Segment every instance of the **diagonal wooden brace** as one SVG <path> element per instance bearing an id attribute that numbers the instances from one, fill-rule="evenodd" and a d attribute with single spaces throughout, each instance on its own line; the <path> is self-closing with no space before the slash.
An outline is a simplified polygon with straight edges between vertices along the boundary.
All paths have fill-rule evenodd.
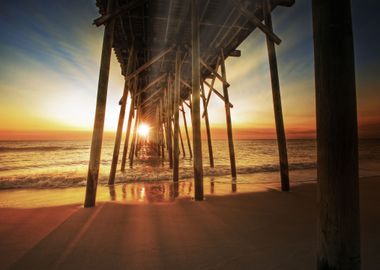
<path id="1" fill-rule="evenodd" d="M 239 0 L 229 0 L 231 4 L 233 4 L 236 9 L 245 17 L 252 23 L 267 35 L 272 41 L 278 45 L 281 43 L 281 39 L 267 26 L 262 23 L 260 19 L 255 16 L 252 12 L 245 8 L 241 1 Z"/>

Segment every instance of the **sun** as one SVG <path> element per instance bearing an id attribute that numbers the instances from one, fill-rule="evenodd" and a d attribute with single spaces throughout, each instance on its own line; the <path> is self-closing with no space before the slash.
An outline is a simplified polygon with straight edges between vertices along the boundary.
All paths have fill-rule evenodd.
<path id="1" fill-rule="evenodd" d="M 147 137 L 149 134 L 150 129 L 149 125 L 145 124 L 146 123 L 141 123 L 138 128 L 138 134 L 142 137 Z"/>

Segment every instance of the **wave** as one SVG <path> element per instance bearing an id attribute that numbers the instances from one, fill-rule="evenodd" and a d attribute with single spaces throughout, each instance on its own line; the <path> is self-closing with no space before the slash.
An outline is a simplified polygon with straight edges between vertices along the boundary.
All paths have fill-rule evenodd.
<path id="1" fill-rule="evenodd" d="M 73 147 L 53 146 L 43 146 L 23 147 L 15 147 L 1 146 L 0 149 L 0 153 L 9 152 L 44 152 L 53 151 L 68 150 L 68 151 L 72 150 L 85 149 L 82 147 Z"/>
<path id="2" fill-rule="evenodd" d="M 55 174 L 29 175 L 5 177 L 0 177 L 0 189 L 33 188 L 56 188 L 79 187 L 86 185 L 86 178 L 84 173 L 68 174 L 70 173 L 56 173 Z M 161 181 L 171 181 L 172 175 L 170 170 L 162 170 L 158 173 L 156 172 L 146 173 L 145 169 L 137 169 L 123 174 L 121 173 L 117 174 L 116 179 L 116 183 L 126 183 L 146 181 L 146 182 Z M 267 165 L 255 166 L 238 167 L 237 171 L 238 175 L 275 172 L 279 170 L 279 165 L 268 164 Z M 204 176 L 209 177 L 217 177 L 230 175 L 230 166 L 218 166 L 215 168 L 204 167 Z M 316 164 L 314 163 L 295 163 L 290 165 L 290 170 L 295 170 L 316 169 Z M 186 180 L 193 178 L 193 169 L 189 167 L 180 169 L 180 175 L 181 179 Z M 108 177 L 109 176 L 103 175 L 99 177 L 99 184 L 107 185 Z"/>

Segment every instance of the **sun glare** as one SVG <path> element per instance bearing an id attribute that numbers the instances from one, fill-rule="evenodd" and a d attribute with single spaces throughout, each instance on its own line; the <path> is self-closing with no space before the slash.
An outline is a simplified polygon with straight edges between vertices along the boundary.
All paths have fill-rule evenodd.
<path id="1" fill-rule="evenodd" d="M 138 134 L 143 137 L 147 137 L 149 134 L 150 128 L 147 124 L 143 123 L 142 122 L 139 126 L 138 130 Z"/>

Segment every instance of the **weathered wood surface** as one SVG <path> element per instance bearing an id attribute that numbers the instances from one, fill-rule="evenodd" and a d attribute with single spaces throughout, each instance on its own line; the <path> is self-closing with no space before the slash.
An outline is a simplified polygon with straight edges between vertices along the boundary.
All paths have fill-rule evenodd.
<path id="1" fill-rule="evenodd" d="M 350 1 L 312 0 L 313 18 L 316 101 L 317 131 L 317 160 L 318 190 L 318 206 L 319 210 L 318 221 L 317 269 L 322 270 L 345 269 L 356 270 L 360 269 L 360 225 L 359 202 L 358 169 L 358 147 L 357 114 L 353 38 Z"/>
<path id="2" fill-rule="evenodd" d="M 290 188 L 289 183 L 289 173 L 287 151 L 285 131 L 282 110 L 282 109 L 279 78 L 278 71 L 276 54 L 275 45 L 273 41 L 267 36 L 266 41 L 267 41 L 267 45 L 269 62 L 271 79 L 273 102 L 275 119 L 276 131 L 280 163 L 281 183 L 281 187 L 282 191 L 289 191 Z M 269 5 L 269 1 L 264 1 L 266 4 L 264 9 L 265 15 L 265 24 L 272 30 L 272 22 L 270 13 L 271 9 Z"/>
<path id="3" fill-rule="evenodd" d="M 174 117 L 174 128 L 173 141 L 174 147 L 173 156 L 174 154 L 173 161 L 173 181 L 178 183 L 179 179 L 179 109 L 180 101 L 179 103 L 180 97 L 180 86 L 181 74 L 180 76 L 181 70 L 181 51 L 177 48 L 176 55 L 175 73 L 174 88 L 174 104 L 173 108 L 174 112 L 173 111 Z"/>
<path id="4" fill-rule="evenodd" d="M 125 79 L 123 94 L 122 99 L 122 103 L 120 107 L 120 109 L 117 129 L 116 134 L 113 156 L 111 164 L 109 179 L 108 184 L 113 186 L 115 179 L 117 166 L 118 162 L 120 146 L 121 145 L 122 133 L 127 102 L 128 94 L 130 90 L 131 86 L 130 88 L 131 82 L 126 80 Z M 128 63 L 127 72 L 127 73 L 131 73 L 132 72 L 134 63 L 133 64 L 134 54 L 134 49 L 132 46 Z"/>
<path id="5" fill-rule="evenodd" d="M 192 95 L 192 121 L 193 143 L 193 150 L 194 156 L 193 161 L 194 173 L 195 195 L 195 200 L 203 200 L 203 169 L 202 152 L 201 129 L 200 104 L 200 60 L 199 37 L 199 5 L 198 0 L 192 0 L 191 10 L 192 26 Z"/>
<path id="6" fill-rule="evenodd" d="M 224 84 L 223 85 L 223 92 L 225 104 L 226 121 L 227 127 L 228 142 L 229 148 L 230 163 L 231 169 L 231 174 L 232 178 L 236 179 L 237 174 L 236 171 L 236 165 L 235 154 L 233 138 L 232 129 L 232 125 L 230 108 L 229 103 L 230 105 L 229 99 L 228 86 Z M 221 72 L 224 79 L 227 80 L 226 73 L 225 63 L 225 59 L 223 49 L 221 51 Z"/>
<path id="7" fill-rule="evenodd" d="M 191 159 L 193 156 L 191 146 L 187 124 L 186 114 L 184 108 L 182 104 L 182 108 L 183 120 L 185 130 L 187 141 L 189 151 L 189 155 Z"/>
<path id="8" fill-rule="evenodd" d="M 209 119 L 206 101 L 203 84 L 201 86 L 202 96 L 204 97 L 202 98 L 204 110 L 205 118 L 205 122 L 207 138 L 208 147 L 209 157 L 210 167 L 213 168 L 214 168 L 214 161 L 212 145 L 211 131 L 210 128 Z"/>
<path id="9" fill-rule="evenodd" d="M 85 207 L 91 207 L 95 206 L 96 194 L 100 164 L 101 150 L 103 138 L 104 123 L 108 88 L 110 64 L 113 41 L 114 30 L 115 22 L 111 21 L 105 25 L 103 43 L 100 67 L 98 86 L 96 108 L 94 126 L 93 130 L 88 171 L 87 180 L 85 201 L 84 204 Z M 108 13 L 114 12 L 115 4 L 114 0 L 109 0 L 107 8 Z"/>

